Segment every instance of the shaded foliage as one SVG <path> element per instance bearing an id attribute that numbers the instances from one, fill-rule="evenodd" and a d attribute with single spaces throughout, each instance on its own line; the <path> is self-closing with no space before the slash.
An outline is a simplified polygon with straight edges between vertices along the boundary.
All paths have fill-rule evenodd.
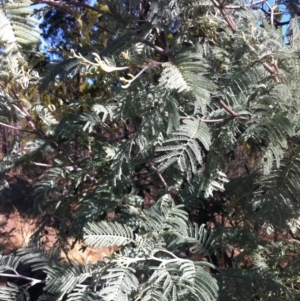
<path id="1" fill-rule="evenodd" d="M 49 64 L 35 68 L 26 50 L 32 50 L 37 41 L 34 35 L 26 48 L 21 48 L 25 41 L 15 20 L 21 20 L 26 35 L 33 22 L 29 12 L 14 10 L 13 3 L 1 7 L 0 40 L 4 45 L 1 65 L 0 124 L 18 132 L 0 163 L 2 179 L 14 168 L 39 170 L 39 176 L 32 179 L 34 207 L 42 217 L 55 216 L 61 237 L 76 237 L 95 247 L 117 247 L 117 251 L 105 260 L 89 265 L 60 262 L 58 256 L 38 247 L 34 236 L 29 247 L 1 259 L 1 276 L 15 278 L 15 282 L 0 289 L 1 300 L 25 300 L 29 298 L 27 288 L 40 284 L 44 285 L 40 300 L 184 300 L 291 300 L 300 296 L 297 284 L 299 215 L 299 96 L 299 29 L 298 20 L 287 2 L 283 5 L 292 14 L 288 32 L 289 46 L 284 43 L 278 24 L 280 18 L 278 7 L 266 3 L 185 1 L 117 1 L 97 2 L 93 8 L 84 2 L 39 1 L 49 6 L 38 11 L 45 14 L 41 26 L 47 47 Z M 38 275 L 25 278 L 18 271 L 19 264 L 29 265 Z M 27 281 L 27 286 L 17 283 L 20 278 Z M 264 5 L 269 5 L 269 12 L 264 12 Z M 3 197 L 8 189 L 3 185 Z"/>

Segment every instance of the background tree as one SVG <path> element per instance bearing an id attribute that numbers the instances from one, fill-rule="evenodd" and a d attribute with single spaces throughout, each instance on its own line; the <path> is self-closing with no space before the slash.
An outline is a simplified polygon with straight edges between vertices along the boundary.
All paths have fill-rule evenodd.
<path id="1" fill-rule="evenodd" d="M 2 85 L 1 117 L 3 126 L 10 127 L 12 122 L 18 122 L 17 148 L 13 147 L 0 163 L 5 184 L 5 172 L 15 168 L 45 168 L 34 181 L 35 210 L 44 217 L 53 217 L 58 221 L 61 237 L 74 236 L 93 246 L 115 246 L 119 250 L 106 260 L 92 265 L 65 264 L 35 245 L 34 237 L 30 246 L 13 256 L 2 256 L 1 273 L 18 281 L 0 289 L 2 301 L 28 297 L 27 289 L 41 283 L 45 285 L 39 300 L 299 300 L 298 276 L 299 264 L 299 168 L 299 98 L 298 57 L 299 29 L 297 15 L 284 3 L 291 13 L 288 32 L 289 45 L 285 44 L 276 19 L 280 10 L 264 1 L 255 3 L 179 1 L 127 2 L 117 0 L 98 3 L 93 8 L 83 2 L 40 2 L 71 17 L 64 23 L 72 32 L 64 32 L 54 40 L 52 34 L 58 31 L 51 21 L 46 27 L 45 20 L 54 18 L 49 7 L 42 27 L 47 33 L 52 47 L 62 47 L 56 62 L 51 61 L 37 86 L 37 71 L 27 67 L 27 55 L 14 38 L 14 52 L 9 37 L 20 37 L 14 30 L 8 34 L 0 22 L 0 40 L 4 45 L 2 58 L 15 62 L 14 69 L 4 63 L 3 70 L 14 75 Z M 15 14 L 7 3 L 0 10 L 6 27 L 13 28 Z M 19 270 L 28 265 L 36 275 L 24 276 Z M 31 88 L 36 92 L 39 86 L 39 97 L 32 97 L 25 90 Z M 24 24 L 33 24 L 23 12 L 20 18 Z M 16 77 L 20 85 L 17 92 L 13 81 Z M 259 9 L 263 5 L 269 5 L 269 10 Z"/>

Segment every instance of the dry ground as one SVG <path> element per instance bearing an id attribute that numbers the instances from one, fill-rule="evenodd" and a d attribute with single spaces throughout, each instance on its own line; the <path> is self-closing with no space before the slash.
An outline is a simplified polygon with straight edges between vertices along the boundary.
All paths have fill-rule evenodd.
<path id="1" fill-rule="evenodd" d="M 0 253 L 5 254 L 10 254 L 20 248 L 25 247 L 30 243 L 31 238 L 36 232 L 44 221 L 41 216 L 31 214 L 35 205 L 32 196 L 33 189 L 31 177 L 18 174 L 14 172 L 5 175 L 9 186 L 0 192 Z M 47 250 L 55 248 L 60 250 L 62 259 L 78 263 L 94 263 L 110 255 L 114 252 L 114 248 L 94 248 L 89 246 L 85 246 L 83 242 L 79 242 L 71 238 L 59 239 L 57 227 L 54 223 L 48 222 L 39 233 L 37 237 L 41 245 Z"/>

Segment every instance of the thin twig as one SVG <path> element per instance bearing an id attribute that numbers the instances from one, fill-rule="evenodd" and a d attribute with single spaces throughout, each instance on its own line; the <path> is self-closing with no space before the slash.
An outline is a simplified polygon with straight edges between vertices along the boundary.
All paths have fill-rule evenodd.
<path id="1" fill-rule="evenodd" d="M 253 6 L 261 4 L 267 2 L 267 0 L 261 0 L 253 3 L 252 0 L 250 4 L 252 6 Z"/>
<path id="2" fill-rule="evenodd" d="M 237 30 L 236 24 L 235 23 L 231 17 L 231 16 L 228 15 L 228 11 L 215 0 L 211 0 L 215 7 L 217 7 L 225 19 L 228 25 L 231 29 L 234 32 L 238 31 Z"/>
<path id="3" fill-rule="evenodd" d="M 48 167 L 53 167 L 53 165 L 49 164 L 40 163 L 36 162 L 32 162 L 33 164 L 37 166 Z"/>
<path id="4" fill-rule="evenodd" d="M 19 274 L 10 274 L 0 273 L 0 277 L 7 277 L 14 278 L 18 278 L 30 281 L 32 282 L 32 286 L 38 283 L 43 283 L 44 281 L 42 280 L 29 277 L 23 276 Z"/>
<path id="5" fill-rule="evenodd" d="M 225 102 L 221 100 L 219 101 L 222 107 L 233 116 L 235 117 L 240 116 L 236 113 L 229 107 L 224 103 Z"/>
<path id="6" fill-rule="evenodd" d="M 245 117 L 239 116 L 229 116 L 229 117 L 218 119 L 201 119 L 201 122 L 206 123 L 219 123 L 227 121 L 236 119 L 245 120 L 250 120 Z M 186 119 L 190 119 L 190 117 L 180 117 L 181 120 Z"/>
<path id="7" fill-rule="evenodd" d="M 272 67 L 267 64 L 268 63 L 264 63 L 262 64 L 265 69 L 272 75 L 274 76 L 275 83 L 276 81 L 277 83 L 281 81 L 279 79 L 276 75 L 276 71 L 273 65 L 273 67 Z"/>
<path id="8" fill-rule="evenodd" d="M 252 3 L 244 5 L 245 6 L 239 5 L 228 5 L 224 6 L 224 9 L 241 9 L 245 7 L 251 7 L 261 4 L 265 3 L 268 0 L 262 0 Z"/>
<path id="9" fill-rule="evenodd" d="M 0 122 L 0 126 L 6 127 L 9 128 L 23 132 L 25 132 L 33 134 L 37 134 L 36 131 L 32 131 L 21 129 L 20 128 L 5 124 L 5 123 Z"/>
<path id="10" fill-rule="evenodd" d="M 168 192 L 169 193 L 171 194 L 170 188 L 168 186 L 166 182 L 163 177 L 159 171 L 154 165 L 155 164 L 150 163 L 152 164 L 149 164 L 151 169 L 155 171 L 163 184 L 165 188 Z"/>
<path id="11" fill-rule="evenodd" d="M 2 125 L 2 126 L 16 130 L 21 130 L 17 127 L 11 126 L 3 123 L 1 122 L 0 121 L 0 125 Z"/>
<path id="12" fill-rule="evenodd" d="M 224 103 L 225 102 L 221 100 L 219 101 L 221 105 L 231 116 L 229 117 L 218 119 L 201 119 L 201 122 L 208 123 L 219 123 L 231 120 L 238 119 L 242 120 L 246 120 L 248 121 L 249 119 L 238 114 L 232 110 L 229 106 Z M 185 119 L 190 117 L 180 117 L 180 119 Z"/>
<path id="13" fill-rule="evenodd" d="M 229 120 L 240 119 L 241 119 L 241 118 L 237 116 L 238 117 L 231 116 L 230 117 L 219 119 L 201 119 L 201 122 L 208 123 L 219 123 L 224 122 Z"/>
<path id="14" fill-rule="evenodd" d="M 223 100 L 221 100 L 219 101 L 222 107 L 234 117 L 237 118 L 245 120 L 249 120 L 245 117 L 243 117 L 238 114 L 232 110 L 229 106 L 225 104 Z"/>
<path id="15" fill-rule="evenodd" d="M 149 46 L 158 52 L 160 52 L 160 53 L 165 55 L 172 59 L 175 59 L 175 56 L 168 50 L 166 50 L 156 45 L 145 39 L 140 38 L 139 41 L 144 44 Z"/>
<path id="16" fill-rule="evenodd" d="M 271 12 L 271 26 L 275 25 L 274 24 L 274 11 L 277 7 L 277 5 L 276 5 L 272 7 Z"/>
<path id="17" fill-rule="evenodd" d="M 224 9 L 231 9 L 235 10 L 236 9 L 240 9 L 245 8 L 243 6 L 239 5 L 228 5 L 224 6 Z"/>
<path id="18" fill-rule="evenodd" d="M 136 76 L 133 76 L 130 74 L 127 75 L 131 77 L 131 79 L 130 80 L 126 79 L 123 77 L 120 78 L 120 81 L 125 83 L 127 84 L 122 85 L 122 88 L 126 89 L 127 88 L 131 85 L 131 83 L 137 79 L 143 72 L 151 67 L 150 65 L 145 65 L 147 66 L 143 68 Z"/>
<path id="19" fill-rule="evenodd" d="M 44 4 L 49 5 L 47 6 L 53 7 L 62 11 L 68 13 L 72 15 L 72 11 L 68 7 L 68 5 L 72 5 L 78 7 L 80 7 L 95 11 L 102 15 L 108 15 L 110 14 L 106 13 L 99 9 L 95 7 L 90 6 L 81 2 L 73 1 L 69 1 L 68 0 L 67 5 L 60 1 L 59 1 L 39 0 L 34 2 L 30 5 Z M 114 35 L 115 35 L 115 33 L 109 29 L 106 28 L 99 25 L 97 25 L 101 30 L 105 31 Z"/>
<path id="20" fill-rule="evenodd" d="M 211 0 L 213 3 L 215 7 L 219 8 L 220 7 L 219 3 L 215 0 Z"/>
<path id="21" fill-rule="evenodd" d="M 22 106 L 22 110 L 17 106 L 13 104 L 14 108 L 18 111 L 19 111 L 22 116 L 26 119 L 29 124 L 35 132 L 37 134 L 39 134 L 39 136 L 45 137 L 45 135 L 42 131 L 37 129 L 37 127 L 34 122 L 31 116 L 27 110 L 23 107 Z"/>

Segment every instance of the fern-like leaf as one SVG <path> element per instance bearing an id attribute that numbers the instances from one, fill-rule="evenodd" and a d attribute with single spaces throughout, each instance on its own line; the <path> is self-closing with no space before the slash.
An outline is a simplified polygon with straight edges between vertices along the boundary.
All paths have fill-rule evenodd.
<path id="1" fill-rule="evenodd" d="M 17 80 L 23 87 L 27 87 L 30 78 L 29 73 L 25 71 L 24 67 L 25 63 L 21 52 L 25 49 L 32 49 L 34 45 L 36 45 L 39 40 L 39 30 L 33 25 L 37 24 L 37 20 L 30 17 L 33 12 L 25 7 L 31 4 L 29 1 L 25 0 L 18 3 L 11 3 L 3 4 L 3 8 L 0 7 L 0 42 L 4 44 L 4 49 L 1 53 L 3 58 L 0 57 L 0 79 L 7 83 L 9 79 Z"/>
<path id="2" fill-rule="evenodd" d="M 84 229 L 84 239 L 87 244 L 97 247 L 112 246 L 121 246 L 125 245 L 129 243 L 134 239 L 134 235 L 132 229 L 125 225 L 116 222 L 112 223 L 108 223 L 104 221 L 99 223 L 89 223 Z"/>
<path id="3" fill-rule="evenodd" d="M 101 290 L 100 295 L 105 301 L 128 301 L 131 291 L 137 288 L 139 283 L 138 280 L 134 274 L 135 270 L 129 267 L 115 267 L 107 270 L 107 274 L 101 277 L 102 280 L 106 282 L 105 287 Z"/>
<path id="4" fill-rule="evenodd" d="M 174 137 L 164 140 L 164 146 L 157 147 L 155 151 L 162 152 L 168 152 L 168 153 L 155 159 L 155 162 L 160 163 L 159 168 L 161 172 L 175 162 L 179 165 L 181 171 L 186 172 L 189 180 L 191 177 L 191 172 L 196 174 L 198 167 L 202 165 L 203 161 L 203 152 L 204 150 L 208 151 L 210 147 L 211 143 L 211 137 L 209 129 L 207 125 L 197 118 L 192 118 L 183 120 L 183 123 L 180 127 L 178 131 L 171 134 Z"/>

